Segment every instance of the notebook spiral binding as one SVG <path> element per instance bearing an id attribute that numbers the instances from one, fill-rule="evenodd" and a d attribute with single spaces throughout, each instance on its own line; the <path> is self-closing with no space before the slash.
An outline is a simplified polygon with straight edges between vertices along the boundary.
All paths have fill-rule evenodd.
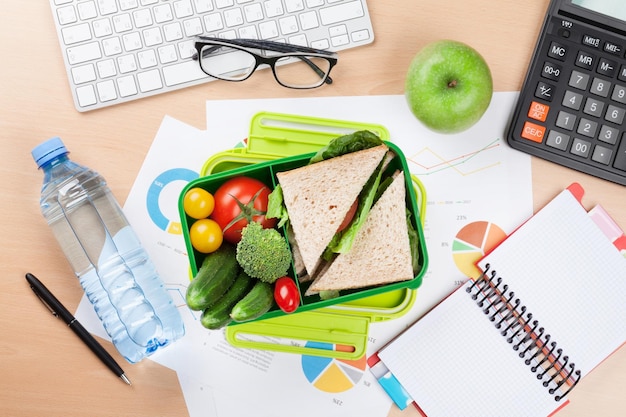
<path id="1" fill-rule="evenodd" d="M 556 401 L 562 400 L 579 381 L 582 374 L 557 345 L 556 341 L 551 340 L 551 336 L 539 323 L 515 295 L 514 291 L 497 275 L 495 270 L 491 270 L 487 263 L 485 271 L 466 291 L 472 294 L 472 298 L 494 324 L 506 340 L 525 362 L 531 370 L 554 397 Z"/>

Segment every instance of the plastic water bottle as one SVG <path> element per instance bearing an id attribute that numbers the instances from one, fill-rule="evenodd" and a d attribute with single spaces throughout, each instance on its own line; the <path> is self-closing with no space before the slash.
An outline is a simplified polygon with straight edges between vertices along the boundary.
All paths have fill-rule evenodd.
<path id="1" fill-rule="evenodd" d="M 103 178 L 96 172 L 69 159 L 67 150 L 60 138 L 54 137 L 32 149 L 32 156 L 44 174 L 40 203 L 42 212 L 77 276 L 86 294 L 117 350 L 131 363 L 135 363 L 162 347 L 181 337 L 184 333 L 184 325 L 181 317 L 152 263 Z"/>

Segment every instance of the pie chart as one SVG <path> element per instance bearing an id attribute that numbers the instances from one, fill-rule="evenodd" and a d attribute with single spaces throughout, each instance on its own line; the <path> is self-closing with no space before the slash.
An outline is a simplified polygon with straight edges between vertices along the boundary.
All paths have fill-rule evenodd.
<path id="1" fill-rule="evenodd" d="M 362 358 L 354 360 L 348 360 L 308 355 L 302 355 L 302 368 L 305 376 L 310 383 L 319 390 L 330 393 L 337 393 L 347 391 L 356 385 L 361 379 L 366 369 L 366 359 L 365 354 Z M 350 347 L 317 342 L 307 342 L 305 346 L 331 350 L 352 350 Z"/>
<path id="2" fill-rule="evenodd" d="M 485 221 L 479 221 L 466 224 L 456 235 L 452 247 L 452 253 L 454 261 L 458 269 L 466 276 L 472 278 L 478 278 L 481 274 L 480 270 L 475 266 L 475 263 L 502 241 L 506 238 L 506 233 L 499 227 L 493 223 Z"/>

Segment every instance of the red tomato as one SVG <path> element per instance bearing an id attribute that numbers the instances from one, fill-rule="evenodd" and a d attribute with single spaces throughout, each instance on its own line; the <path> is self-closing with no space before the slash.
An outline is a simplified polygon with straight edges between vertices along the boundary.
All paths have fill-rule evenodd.
<path id="1" fill-rule="evenodd" d="M 337 230 L 337 232 L 341 232 L 343 230 L 349 225 L 353 218 L 356 213 L 358 206 L 358 197 L 353 203 L 346 215 L 346 216 L 342 222 Z"/>
<path id="2" fill-rule="evenodd" d="M 286 313 L 292 313 L 298 308 L 300 301 L 300 296 L 299 291 L 293 279 L 287 276 L 284 276 L 275 281 L 274 294 L 274 298 L 280 309 Z"/>
<path id="3" fill-rule="evenodd" d="M 262 224 L 264 228 L 274 228 L 278 219 L 266 219 L 265 214 L 271 189 L 259 180 L 243 176 L 239 176 L 230 179 L 219 187 L 214 194 L 215 206 L 210 218 L 219 224 L 224 233 L 224 239 L 229 242 L 235 244 L 241 240 L 241 231 L 251 220 Z"/>

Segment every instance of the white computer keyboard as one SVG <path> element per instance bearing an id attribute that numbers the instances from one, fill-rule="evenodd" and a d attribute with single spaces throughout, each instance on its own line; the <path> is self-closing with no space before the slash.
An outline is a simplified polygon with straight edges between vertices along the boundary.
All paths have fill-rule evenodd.
<path id="1" fill-rule="evenodd" d="M 193 36 L 204 35 L 228 38 L 248 38 L 269 39 L 336 51 L 371 43 L 374 37 L 366 0 L 50 0 L 51 5 L 75 106 L 78 111 L 88 111 L 214 80 L 201 71 L 197 62 L 191 59 L 194 49 Z"/>

